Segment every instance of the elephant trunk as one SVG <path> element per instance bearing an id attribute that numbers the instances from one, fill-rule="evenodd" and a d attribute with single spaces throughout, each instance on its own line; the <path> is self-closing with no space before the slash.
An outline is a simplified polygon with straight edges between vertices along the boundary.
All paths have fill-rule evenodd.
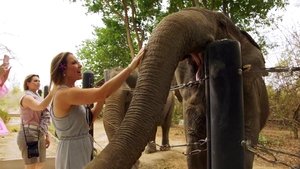
<path id="1" fill-rule="evenodd" d="M 203 13 L 196 10 L 191 11 L 187 10 L 186 10 L 167 16 L 159 24 L 153 32 L 149 40 L 146 50 L 147 50 L 140 69 L 137 85 L 131 104 L 119 129 L 110 142 L 99 155 L 89 164 L 87 168 L 92 168 L 129 169 L 141 155 L 148 141 L 153 128 L 156 124 L 160 113 L 167 98 L 174 73 L 179 61 L 183 59 L 189 53 L 201 50 L 210 42 L 213 41 L 212 35 L 213 27 L 209 28 L 206 24 L 201 24 L 200 20 L 207 20 Z M 209 29 L 212 32 L 204 32 Z"/>
<path id="2" fill-rule="evenodd" d="M 127 92 L 122 91 L 123 89 L 124 88 L 120 88 L 120 89 L 113 93 L 110 97 L 106 99 L 105 107 L 103 113 L 103 123 L 105 131 L 106 134 L 109 141 L 111 141 L 111 140 L 121 124 L 123 119 L 125 115 L 125 103 L 128 96 L 127 97 Z"/>

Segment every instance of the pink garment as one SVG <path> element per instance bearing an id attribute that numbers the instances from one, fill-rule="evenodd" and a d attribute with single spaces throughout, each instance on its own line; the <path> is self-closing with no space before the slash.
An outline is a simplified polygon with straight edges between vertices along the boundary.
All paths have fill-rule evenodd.
<path id="1" fill-rule="evenodd" d="M 40 131 L 47 135 L 48 131 L 48 127 L 50 123 L 50 117 L 49 108 L 44 109 L 46 110 L 40 111 L 34 111 L 28 108 L 24 108 L 21 104 L 21 102 L 23 98 L 25 95 L 30 95 L 31 96 L 36 100 L 40 102 L 44 99 L 38 95 L 38 94 L 28 90 L 26 90 L 24 96 L 21 97 L 19 104 L 20 104 L 20 109 L 21 113 L 20 116 L 23 123 L 24 124 L 29 124 L 37 126 L 39 126 Z"/>
<path id="2" fill-rule="evenodd" d="M 40 102 L 40 97 L 36 94 L 33 93 L 29 91 L 25 91 L 25 94 L 24 96 L 21 97 L 20 102 L 20 108 L 21 112 L 20 115 L 21 119 L 23 122 L 23 124 L 30 124 L 34 125 L 39 126 L 41 114 L 42 111 L 34 111 L 29 108 L 25 108 L 21 105 L 21 101 L 25 95 L 28 95 L 30 95 L 34 97 L 34 99 L 39 100 Z"/>
<path id="3" fill-rule="evenodd" d="M 5 124 L 0 116 L 0 136 L 4 136 L 8 134 L 9 134 L 9 132 L 5 125 Z"/>
<path id="4" fill-rule="evenodd" d="M 6 85 L 5 84 L 2 86 L 0 86 L 0 97 L 1 97 L 5 96 L 8 92 L 9 91 Z"/>

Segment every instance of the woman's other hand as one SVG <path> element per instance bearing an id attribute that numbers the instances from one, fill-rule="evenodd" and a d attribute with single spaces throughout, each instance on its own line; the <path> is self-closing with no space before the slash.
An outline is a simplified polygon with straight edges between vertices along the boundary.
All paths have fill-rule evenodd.
<path id="1" fill-rule="evenodd" d="M 47 149 L 50 145 L 50 139 L 48 135 L 46 135 L 45 141 L 45 145 Z"/>
<path id="2" fill-rule="evenodd" d="M 58 85 L 57 85 L 53 83 L 51 85 L 50 93 L 51 91 L 52 95 L 54 95 L 58 89 Z"/>

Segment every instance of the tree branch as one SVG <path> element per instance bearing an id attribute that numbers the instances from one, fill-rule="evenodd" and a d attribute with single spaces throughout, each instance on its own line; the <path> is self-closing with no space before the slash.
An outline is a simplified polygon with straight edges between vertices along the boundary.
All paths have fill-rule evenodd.
<path id="1" fill-rule="evenodd" d="M 131 58 L 133 58 L 135 55 L 134 49 L 131 36 L 130 31 L 129 21 L 128 16 L 128 12 L 126 0 L 122 0 L 122 2 L 124 10 L 124 15 L 125 15 L 124 19 L 124 23 L 126 31 L 127 40 L 130 51 Z"/>

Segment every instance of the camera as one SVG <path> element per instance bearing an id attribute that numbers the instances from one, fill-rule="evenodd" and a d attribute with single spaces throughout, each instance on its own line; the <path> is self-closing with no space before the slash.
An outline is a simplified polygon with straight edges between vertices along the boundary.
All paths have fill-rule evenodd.
<path id="1" fill-rule="evenodd" d="M 27 142 L 27 148 L 28 158 L 39 157 L 39 152 L 38 143 L 40 142 L 36 141 L 30 141 L 32 142 Z"/>

